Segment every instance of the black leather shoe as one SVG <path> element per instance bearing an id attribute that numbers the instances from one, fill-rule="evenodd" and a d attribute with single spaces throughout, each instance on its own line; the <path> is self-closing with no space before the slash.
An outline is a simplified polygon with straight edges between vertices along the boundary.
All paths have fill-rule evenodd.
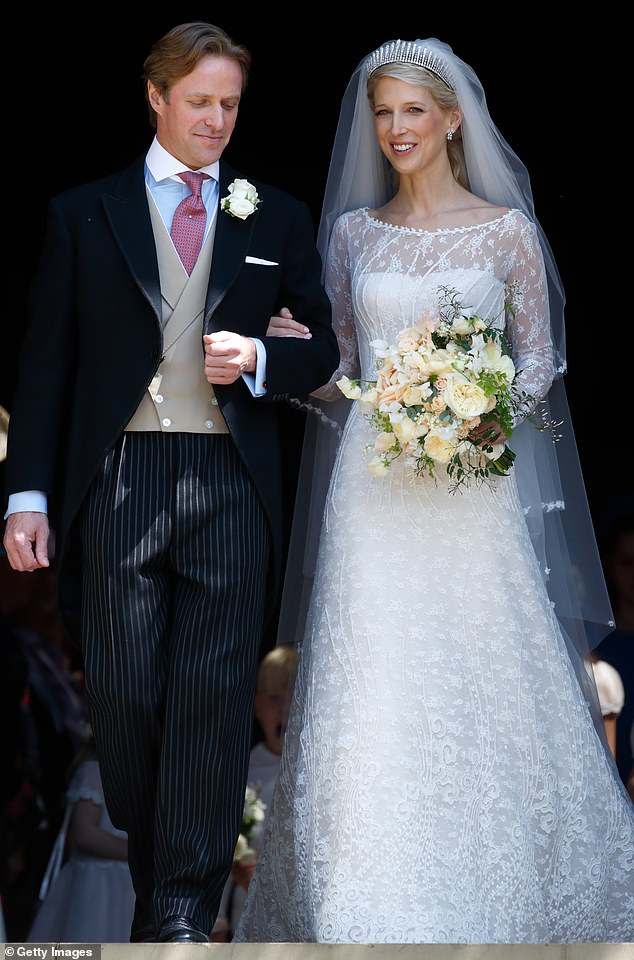
<path id="1" fill-rule="evenodd" d="M 187 942 L 206 943 L 210 942 L 209 936 L 193 923 L 191 919 L 185 916 L 169 916 L 161 924 L 159 931 L 157 942 L 161 943 L 176 942 Z"/>

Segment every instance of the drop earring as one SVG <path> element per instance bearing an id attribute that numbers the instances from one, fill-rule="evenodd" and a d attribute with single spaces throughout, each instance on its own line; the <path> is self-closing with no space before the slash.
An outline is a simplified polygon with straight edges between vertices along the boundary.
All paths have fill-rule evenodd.
<path id="1" fill-rule="evenodd" d="M 447 141 L 452 141 L 453 139 L 454 133 L 454 129 L 452 128 L 451 127 L 447 133 Z"/>

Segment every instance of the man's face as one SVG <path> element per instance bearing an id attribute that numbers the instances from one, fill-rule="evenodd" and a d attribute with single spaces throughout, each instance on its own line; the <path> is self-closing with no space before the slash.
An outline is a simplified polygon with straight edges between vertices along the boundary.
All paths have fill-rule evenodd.
<path id="1" fill-rule="evenodd" d="M 148 89 L 150 103 L 157 115 L 157 138 L 162 147 L 191 169 L 198 169 L 218 160 L 229 141 L 235 126 L 242 87 L 242 73 L 239 63 L 221 56 L 210 55 L 201 59 L 193 71 L 175 83 L 165 99 L 149 80 Z"/>

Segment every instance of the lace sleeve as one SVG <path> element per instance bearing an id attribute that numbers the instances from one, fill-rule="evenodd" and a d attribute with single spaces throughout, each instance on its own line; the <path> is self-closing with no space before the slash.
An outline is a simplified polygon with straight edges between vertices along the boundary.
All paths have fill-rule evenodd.
<path id="1" fill-rule="evenodd" d="M 516 387 L 535 398 L 535 403 L 525 413 L 530 413 L 537 403 L 546 396 L 555 376 L 554 354 L 550 331 L 547 285 L 543 259 L 536 232 L 532 224 L 523 218 L 518 235 L 518 239 L 512 253 L 507 280 L 507 294 L 513 302 L 513 311 L 507 312 L 507 327 L 513 359 L 517 370 Z"/>
<path id="2" fill-rule="evenodd" d="M 351 290 L 349 262 L 349 232 L 347 228 L 348 218 L 344 215 L 335 224 L 326 259 L 325 286 L 332 305 L 332 320 L 340 351 L 340 364 L 328 382 L 311 395 L 322 400 L 340 400 L 342 395 L 335 382 L 345 375 L 352 379 L 358 377 L 360 372 L 358 344 L 355 326 Z"/>

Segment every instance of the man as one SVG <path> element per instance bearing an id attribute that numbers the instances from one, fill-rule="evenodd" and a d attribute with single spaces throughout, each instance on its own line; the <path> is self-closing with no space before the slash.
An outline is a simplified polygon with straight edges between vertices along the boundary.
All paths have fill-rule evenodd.
<path id="1" fill-rule="evenodd" d="M 137 899 L 131 941 L 208 941 L 240 827 L 248 764 L 254 689 L 262 631 L 276 601 L 282 554 L 282 456 L 275 401 L 308 394 L 329 379 L 339 360 L 308 208 L 280 190 L 245 178 L 220 159 L 233 131 L 250 64 L 250 53 L 213 25 L 197 22 L 177 26 L 155 44 L 143 66 L 149 112 L 157 133 L 146 155 L 118 174 L 69 190 L 51 201 L 42 258 L 30 293 L 30 317 L 9 424 L 5 545 L 12 567 L 28 572 L 47 565 L 48 509 L 56 536 L 60 608 L 69 631 L 82 646 L 91 721 L 99 751 L 106 800 L 113 823 L 128 832 L 130 865 Z M 308 331 L 306 338 L 266 337 L 268 321 L 285 303 Z M 189 228 L 204 222 L 204 238 Z M 191 171 L 209 175 L 199 186 Z"/>

